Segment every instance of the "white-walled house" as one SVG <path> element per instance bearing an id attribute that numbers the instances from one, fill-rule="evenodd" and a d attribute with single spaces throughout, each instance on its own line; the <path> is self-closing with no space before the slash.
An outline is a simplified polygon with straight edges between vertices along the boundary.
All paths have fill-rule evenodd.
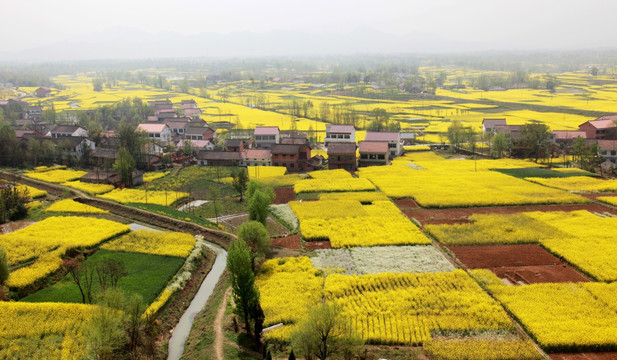
<path id="1" fill-rule="evenodd" d="M 158 141 L 167 142 L 171 141 L 171 129 L 166 124 L 160 123 L 143 123 L 138 125 L 136 131 L 142 131 L 146 133 L 149 139 L 160 140 Z"/>
<path id="2" fill-rule="evenodd" d="M 56 138 L 65 137 L 88 137 L 88 131 L 82 127 L 75 125 L 56 125 L 44 135 L 48 137 Z"/>
<path id="3" fill-rule="evenodd" d="M 352 125 L 326 125 L 326 132 L 325 143 L 327 147 L 328 143 L 334 142 L 355 143 L 356 141 L 356 128 Z"/>

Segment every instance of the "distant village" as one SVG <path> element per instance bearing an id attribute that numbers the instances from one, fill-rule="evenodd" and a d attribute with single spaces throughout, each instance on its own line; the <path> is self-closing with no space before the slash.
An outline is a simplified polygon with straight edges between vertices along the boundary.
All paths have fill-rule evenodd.
<path id="1" fill-rule="evenodd" d="M 303 172 L 324 168 L 354 171 L 359 167 L 391 164 L 391 160 L 404 152 L 404 145 L 414 145 L 417 133 L 409 132 L 367 132 L 363 141 L 356 142 L 356 128 L 351 125 L 326 125 L 324 144 L 311 144 L 306 133 L 298 131 L 287 131 L 274 127 L 258 127 L 249 130 L 235 129 L 230 123 L 223 139 L 217 131 L 201 118 L 202 111 L 194 100 L 190 99 L 174 104 L 168 100 L 149 101 L 148 105 L 154 112 L 135 128 L 147 140 L 142 146 L 143 157 L 138 164 L 138 168 L 150 170 L 162 169 L 172 162 L 191 163 L 207 166 L 285 166 L 290 173 Z M 12 127 L 18 142 L 25 149 L 29 140 L 49 141 L 61 149 L 57 152 L 65 157 L 71 157 L 78 161 L 87 153 L 89 166 L 96 170 L 96 175 L 89 175 L 91 182 L 108 182 L 113 175 L 112 166 L 118 155 L 120 145 L 117 132 L 107 131 L 97 143 L 88 136 L 88 129 L 78 125 L 49 124 L 43 121 L 41 106 L 34 106 L 17 99 L 0 100 L 0 108 L 23 109 Z M 555 152 L 567 152 L 573 146 L 574 140 L 580 137 L 586 140 L 587 145 L 597 143 L 600 155 L 611 167 L 617 160 L 617 114 L 585 122 L 575 131 L 557 130 L 552 132 L 551 142 Z M 522 138 L 522 125 L 508 125 L 505 119 L 495 119 L 485 118 L 482 123 L 482 133 L 507 134 L 513 143 Z M 50 88 L 41 87 L 34 92 L 40 97 L 49 96 Z M 327 152 L 327 161 L 323 156 L 311 154 L 318 147 L 323 147 Z M 436 147 L 445 144 L 431 144 Z"/>

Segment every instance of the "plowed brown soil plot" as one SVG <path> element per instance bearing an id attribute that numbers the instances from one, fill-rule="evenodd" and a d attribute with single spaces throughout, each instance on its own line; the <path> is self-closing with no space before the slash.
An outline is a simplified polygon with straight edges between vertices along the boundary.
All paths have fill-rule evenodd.
<path id="1" fill-rule="evenodd" d="M 291 249 L 301 249 L 302 245 L 300 236 L 296 234 L 297 235 L 292 235 L 284 237 L 272 238 L 271 241 L 271 245 L 273 246 L 277 246 L 286 248 Z"/>
<path id="2" fill-rule="evenodd" d="M 541 211 L 545 212 L 550 211 L 569 211 L 584 210 L 602 213 L 607 212 L 617 214 L 617 211 L 607 206 L 599 204 L 582 204 L 578 205 L 539 205 L 517 206 L 487 207 L 463 208 L 433 209 L 405 209 L 401 210 L 410 218 L 414 218 L 422 224 L 443 224 L 467 222 L 469 217 L 474 214 L 509 214 L 523 212 Z"/>
<path id="3" fill-rule="evenodd" d="M 419 205 L 412 199 L 399 199 L 397 200 L 393 200 L 393 201 L 398 207 L 402 209 L 407 208 L 419 208 Z"/>
<path id="4" fill-rule="evenodd" d="M 501 278 L 505 278 L 514 283 L 571 282 L 584 282 L 589 280 L 570 265 L 551 254 L 539 245 L 531 244 L 524 245 L 499 245 L 477 246 L 452 246 L 448 247 L 463 264 L 472 269 L 478 268 L 489 269 Z"/>
<path id="5" fill-rule="evenodd" d="M 549 354 L 552 360 L 613 360 L 617 359 L 617 352 L 603 352 L 601 353 L 561 353 Z"/>
<path id="6" fill-rule="evenodd" d="M 282 187 L 278 188 L 274 188 L 275 194 L 276 196 L 274 200 L 273 199 L 273 204 L 287 204 L 287 203 L 296 199 L 296 195 L 293 187 Z"/>

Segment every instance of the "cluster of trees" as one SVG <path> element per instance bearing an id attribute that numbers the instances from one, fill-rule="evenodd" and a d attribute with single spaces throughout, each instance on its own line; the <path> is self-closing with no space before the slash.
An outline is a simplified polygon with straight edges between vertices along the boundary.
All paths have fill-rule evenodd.
<path id="1" fill-rule="evenodd" d="M 551 154 L 552 143 L 551 138 L 551 131 L 547 125 L 538 123 L 530 123 L 524 124 L 521 128 L 521 138 L 516 140 L 512 138 L 510 133 L 506 132 L 495 133 L 491 132 L 486 132 L 481 134 L 470 126 L 464 126 L 460 121 L 453 121 L 447 131 L 447 137 L 451 145 L 452 151 L 457 152 L 461 148 L 463 144 L 467 144 L 467 149 L 475 153 L 478 142 L 482 142 L 488 145 L 489 155 L 499 158 L 506 156 L 520 156 L 533 159 L 537 162 L 540 159 L 548 158 Z"/>
<path id="2" fill-rule="evenodd" d="M 28 211 L 25 205 L 29 198 L 27 190 L 21 190 L 14 186 L 7 184 L 1 184 L 0 191 L 0 224 L 20 219 L 26 216 Z"/>
<path id="3" fill-rule="evenodd" d="M 133 98 L 125 98 L 118 102 L 113 104 L 101 106 L 94 110 L 87 110 L 70 112 L 77 120 L 79 124 L 93 131 L 98 131 L 99 136 L 95 133 L 90 135 L 96 141 L 100 137 L 100 133 L 104 130 L 117 130 L 123 125 L 131 125 L 135 126 L 143 121 L 150 115 L 154 115 L 154 110 L 144 101 L 138 97 Z"/>
<path id="4" fill-rule="evenodd" d="M 559 85 L 559 81 L 554 75 L 546 74 L 543 76 L 530 76 L 526 71 L 518 70 L 507 75 L 485 74 L 479 75 L 471 79 L 471 86 L 477 89 L 481 89 L 485 91 L 496 87 L 505 89 L 524 88 L 538 89 L 543 88 L 554 91 L 555 87 Z"/>
<path id="5" fill-rule="evenodd" d="M 601 161 L 599 144 L 595 143 L 588 145 L 586 139 L 579 136 L 574 140 L 573 145 L 571 150 L 571 154 L 573 157 L 573 161 L 582 169 L 589 171 L 594 171 L 596 167 L 600 165 Z"/>

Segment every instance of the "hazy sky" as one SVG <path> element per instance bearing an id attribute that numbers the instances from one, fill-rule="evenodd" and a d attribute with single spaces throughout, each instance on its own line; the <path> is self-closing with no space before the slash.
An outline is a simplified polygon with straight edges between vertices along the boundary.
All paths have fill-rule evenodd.
<path id="1" fill-rule="evenodd" d="M 236 1 L 227 0 L 209 1 L 185 0 L 168 1 L 162 0 L 24 0 L 20 1 L 0 0 L 0 31 L 3 35 L 1 51 L 12 52 L 56 42 L 95 39 L 91 34 L 118 28 L 131 28 L 154 34 L 173 32 L 187 35 L 207 32 L 224 33 L 247 31 L 262 33 L 274 30 L 296 30 L 315 34 L 342 33 L 364 28 L 400 35 L 424 33 L 450 41 L 481 43 L 490 48 L 492 44 L 501 43 L 514 49 L 546 47 L 550 48 L 615 47 L 617 43 L 614 17 L 617 12 L 617 1 L 603 0 L 572 1 L 568 0 L 383 0 L 317 0 L 305 1 L 281 0 Z"/>

